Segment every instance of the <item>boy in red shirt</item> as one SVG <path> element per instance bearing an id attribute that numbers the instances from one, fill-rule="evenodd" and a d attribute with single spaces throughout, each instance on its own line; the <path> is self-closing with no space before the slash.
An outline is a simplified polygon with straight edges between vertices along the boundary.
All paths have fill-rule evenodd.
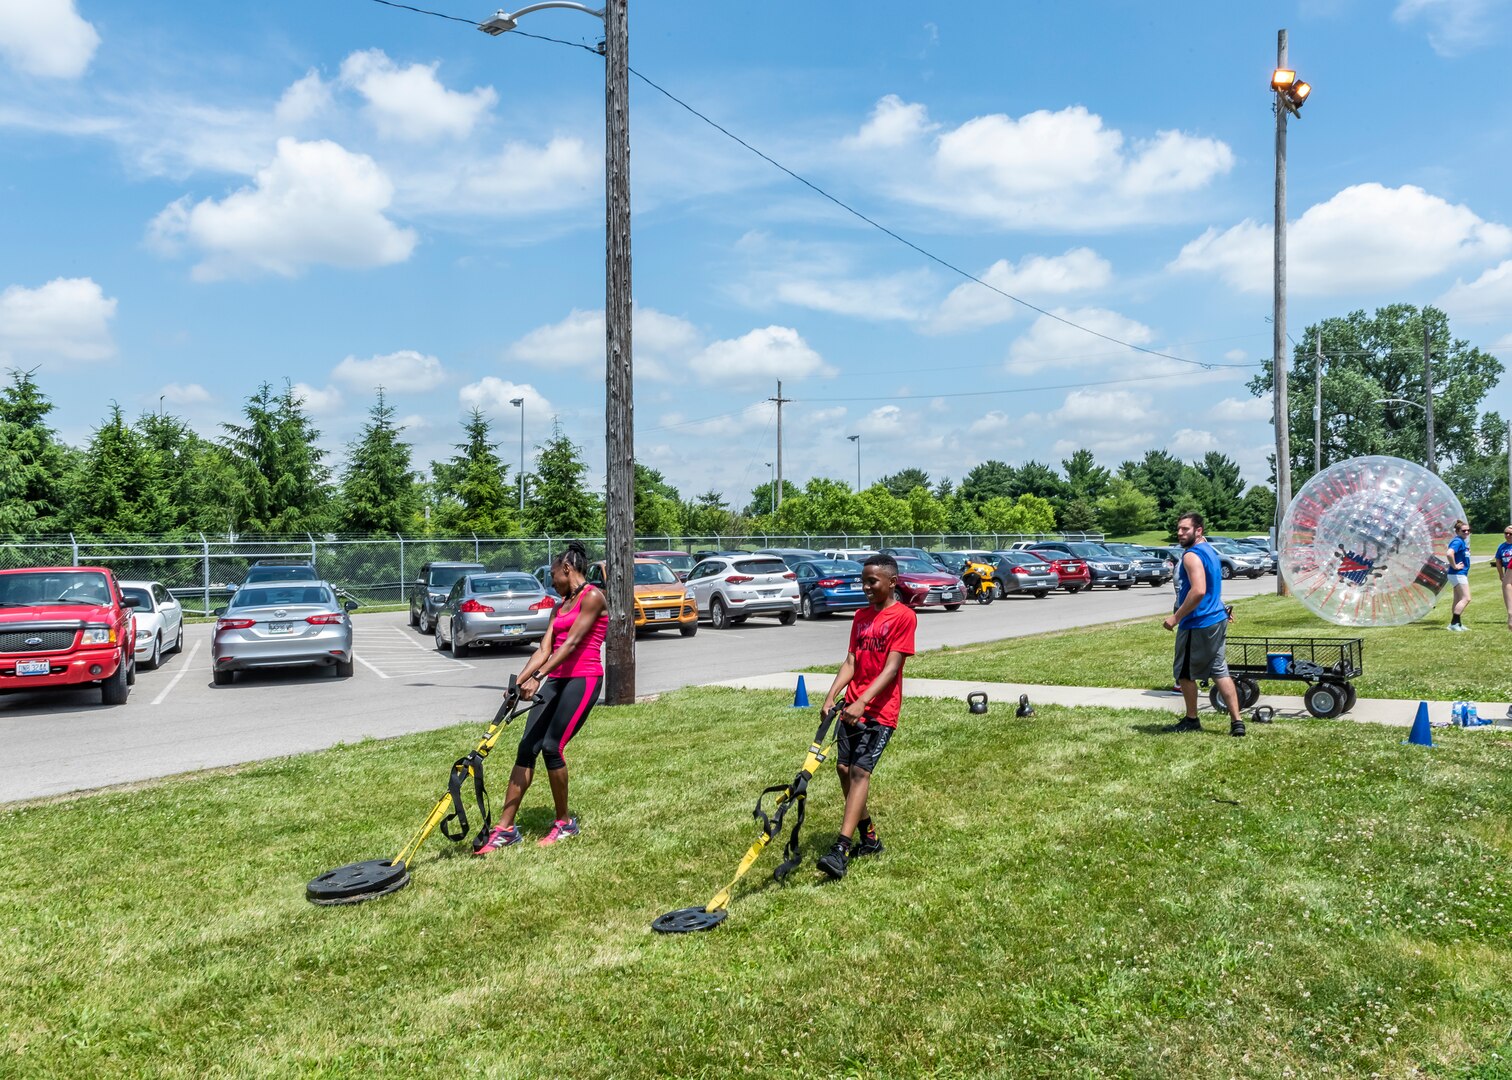
<path id="1" fill-rule="evenodd" d="M 880 554 L 869 557 L 863 566 L 862 586 L 871 606 L 855 612 L 847 654 L 824 701 L 824 710 L 830 710 L 843 690 L 847 701 L 837 732 L 837 771 L 846 803 L 841 831 L 832 849 L 818 860 L 819 869 L 833 879 L 843 878 L 850 858 L 884 851 L 866 807 L 871 775 L 897 726 L 902 696 L 902 671 L 905 658 L 915 652 L 916 615 L 911 607 L 896 600 L 897 563 L 891 555 Z M 853 845 L 852 837 L 860 827 L 861 839 Z"/>

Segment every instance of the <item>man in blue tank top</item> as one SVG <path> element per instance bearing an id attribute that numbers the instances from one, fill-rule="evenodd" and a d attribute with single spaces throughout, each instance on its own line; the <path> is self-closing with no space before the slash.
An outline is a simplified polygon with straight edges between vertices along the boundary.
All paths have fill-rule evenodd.
<path id="1" fill-rule="evenodd" d="M 1226 666 L 1225 643 L 1228 614 L 1221 597 L 1221 564 L 1215 550 L 1206 542 L 1203 518 L 1192 512 L 1179 518 L 1176 536 L 1183 550 L 1177 574 L 1178 608 L 1162 622 L 1166 630 L 1176 630 L 1174 676 L 1182 692 L 1186 711 L 1184 719 L 1166 729 L 1173 732 L 1202 731 L 1198 714 L 1197 678 L 1214 680 L 1221 700 L 1227 705 L 1231 717 L 1230 734 L 1239 738 L 1247 734 L 1239 711 L 1237 690 Z"/>

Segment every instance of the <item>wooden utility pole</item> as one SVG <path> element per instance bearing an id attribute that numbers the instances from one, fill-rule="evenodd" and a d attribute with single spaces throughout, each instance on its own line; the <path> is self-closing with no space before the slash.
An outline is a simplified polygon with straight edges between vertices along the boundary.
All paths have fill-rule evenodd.
<path id="1" fill-rule="evenodd" d="M 776 474 L 775 482 L 776 496 L 775 508 L 780 508 L 782 500 L 783 476 L 782 405 L 793 400 L 784 398 L 782 394 L 782 384 L 780 379 L 777 383 L 777 395 L 766 400 L 775 402 L 777 407 L 776 427 L 777 435 Z"/>
<path id="2" fill-rule="evenodd" d="M 615 705 L 635 702 L 635 657 L 633 615 L 634 529 L 634 487 L 631 238 L 628 115 L 628 0 L 606 0 L 604 12 L 606 155 L 606 583 L 610 621 L 605 644 L 607 704 Z"/>
<path id="3" fill-rule="evenodd" d="M 1273 372 L 1276 486 L 1276 528 L 1279 544 L 1279 529 L 1291 499 L 1289 424 L 1287 384 L 1286 285 L 1286 141 L 1288 109 L 1279 94 L 1273 94 L 1276 120 L 1273 249 L 1274 278 L 1273 299 Z M 1288 31 L 1280 29 L 1277 41 L 1277 69 L 1288 68 Z M 1288 589 L 1283 575 L 1277 574 L 1277 595 L 1287 595 Z"/>
<path id="4" fill-rule="evenodd" d="M 1508 521 L 1512 524 L 1512 421 L 1509 420 L 1507 441 L 1508 451 L 1508 469 L 1509 491 L 1509 514 Z"/>
<path id="5" fill-rule="evenodd" d="M 1321 327 L 1315 336 L 1315 396 L 1313 413 L 1314 425 L 1314 475 L 1318 474 L 1322 469 L 1321 442 L 1321 428 L 1323 355 L 1321 347 Z"/>
<path id="6" fill-rule="evenodd" d="M 1426 305 L 1423 310 L 1423 336 L 1424 384 L 1426 432 L 1427 469 L 1437 474 L 1433 393 L 1433 383 L 1431 371 L 1431 336 Z"/>

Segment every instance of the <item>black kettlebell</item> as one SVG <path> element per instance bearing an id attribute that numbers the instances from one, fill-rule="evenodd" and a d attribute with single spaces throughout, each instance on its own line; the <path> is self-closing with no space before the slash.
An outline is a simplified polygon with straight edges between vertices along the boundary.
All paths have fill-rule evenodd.
<path id="1" fill-rule="evenodd" d="M 1027 694 L 1021 694 L 1016 711 L 1017 718 L 1028 718 L 1035 716 L 1035 711 L 1030 702 Z"/>
<path id="2" fill-rule="evenodd" d="M 969 713 L 977 715 L 986 715 L 988 711 L 988 695 L 984 692 L 972 692 L 967 695 Z"/>

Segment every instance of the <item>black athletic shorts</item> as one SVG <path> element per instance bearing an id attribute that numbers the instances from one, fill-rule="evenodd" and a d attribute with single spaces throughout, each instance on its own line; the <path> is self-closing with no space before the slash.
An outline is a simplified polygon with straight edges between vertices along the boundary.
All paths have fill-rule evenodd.
<path id="1" fill-rule="evenodd" d="M 882 754 L 896 729 L 886 726 L 875 720 L 867 720 L 854 726 L 841 720 L 837 730 L 837 763 L 873 773 Z"/>

